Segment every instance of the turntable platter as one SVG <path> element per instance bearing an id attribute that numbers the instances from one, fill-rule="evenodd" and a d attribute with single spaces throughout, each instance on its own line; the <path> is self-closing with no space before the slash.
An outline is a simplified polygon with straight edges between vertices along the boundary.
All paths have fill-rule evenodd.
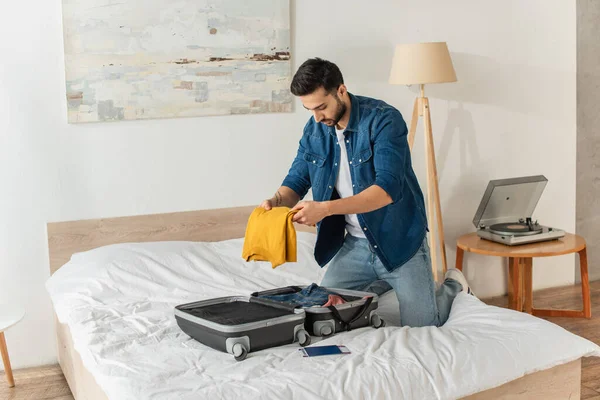
<path id="1" fill-rule="evenodd" d="M 503 223 L 495 224 L 489 227 L 489 230 L 494 233 L 502 235 L 514 235 L 519 236 L 530 235 L 534 235 L 542 232 L 542 227 L 539 225 L 533 225 L 531 229 L 527 223 L 514 222 L 509 223 Z"/>

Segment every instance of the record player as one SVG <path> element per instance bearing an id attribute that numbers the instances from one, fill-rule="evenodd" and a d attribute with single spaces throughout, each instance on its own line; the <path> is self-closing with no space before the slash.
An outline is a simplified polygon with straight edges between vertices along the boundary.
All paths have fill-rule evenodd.
<path id="1" fill-rule="evenodd" d="M 484 239 L 508 245 L 515 245 L 552 240 L 559 239 L 565 235 L 565 231 L 555 228 L 541 225 L 532 219 L 533 212 L 548 181 L 543 175 L 494 180 L 490 181 L 473 220 L 478 236 Z"/>

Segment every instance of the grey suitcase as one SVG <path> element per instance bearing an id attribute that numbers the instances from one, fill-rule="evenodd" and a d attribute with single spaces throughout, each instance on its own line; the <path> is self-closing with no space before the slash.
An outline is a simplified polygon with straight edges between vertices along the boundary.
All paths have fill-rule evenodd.
<path id="1" fill-rule="evenodd" d="M 326 307 L 321 307 L 315 306 L 304 308 L 306 313 L 305 328 L 308 333 L 314 336 L 319 336 L 326 337 L 338 332 L 364 327 L 370 325 L 375 328 L 379 328 L 385 326 L 385 321 L 378 315 L 376 311 L 378 307 L 378 295 L 374 293 L 333 288 L 323 288 L 343 298 L 347 303 Z M 252 293 L 253 297 L 261 298 L 264 296 L 275 296 L 292 294 L 302 291 L 306 287 L 292 286 L 289 286 L 275 289 Z M 293 303 L 283 303 L 293 306 Z"/>
<path id="2" fill-rule="evenodd" d="M 306 346 L 310 344 L 310 337 L 304 328 L 305 314 L 304 309 L 263 299 L 246 296 L 230 296 L 183 304 L 175 307 L 175 317 L 179 326 L 187 335 L 200 342 L 213 348 L 233 355 L 237 361 L 244 360 L 249 352 L 292 343 L 298 341 L 301 346 Z"/>

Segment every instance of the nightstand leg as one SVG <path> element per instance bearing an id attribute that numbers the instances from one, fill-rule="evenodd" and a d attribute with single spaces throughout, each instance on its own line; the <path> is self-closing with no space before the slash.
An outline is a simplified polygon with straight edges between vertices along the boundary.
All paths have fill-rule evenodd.
<path id="1" fill-rule="evenodd" d="M 523 310 L 523 266 L 522 264 L 524 259 L 520 258 L 517 261 L 517 272 L 516 276 L 515 287 L 517 290 L 515 297 L 515 309 L 520 312 L 524 311 Z"/>
<path id="2" fill-rule="evenodd" d="M 579 310 L 563 309 L 539 309 L 533 308 L 533 315 L 540 317 L 560 317 L 591 318 L 591 306 L 589 282 L 587 259 L 587 252 L 585 246 L 579 253 L 581 277 L 581 282 L 583 302 L 583 309 Z"/>
<path id="3" fill-rule="evenodd" d="M 508 308 L 513 309 L 514 307 L 514 302 L 513 281 L 513 258 L 508 258 L 508 270 L 507 268 L 508 275 L 507 284 L 508 304 Z"/>
<path id="4" fill-rule="evenodd" d="M 591 305 L 590 292 L 588 271 L 587 256 L 587 251 L 585 247 L 579 252 L 580 266 L 580 270 L 582 290 L 583 308 L 583 316 L 586 318 L 591 318 Z"/>
<path id="5" fill-rule="evenodd" d="M 461 271 L 462 271 L 463 267 L 464 250 L 458 247 L 456 249 L 456 257 L 455 268 Z"/>
<path id="6" fill-rule="evenodd" d="M 11 367 L 5 339 L 4 332 L 0 332 L 0 352 L 2 356 L 5 372 L 9 387 L 14 387 L 15 385 Z"/>
<path id="7" fill-rule="evenodd" d="M 529 314 L 532 314 L 533 305 L 532 284 L 532 258 L 524 258 L 522 266 L 523 270 L 523 299 L 524 297 L 523 306 L 523 311 Z"/>
<path id="8" fill-rule="evenodd" d="M 512 258 L 512 256 L 509 260 L 509 308 L 514 309 L 512 310 L 522 311 L 523 302 L 522 301 L 522 281 L 521 276 L 522 274 L 520 264 L 520 258 Z"/>

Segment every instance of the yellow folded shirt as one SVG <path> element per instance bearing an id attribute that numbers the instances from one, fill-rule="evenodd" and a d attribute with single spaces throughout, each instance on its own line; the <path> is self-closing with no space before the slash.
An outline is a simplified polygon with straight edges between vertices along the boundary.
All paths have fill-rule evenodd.
<path id="1" fill-rule="evenodd" d="M 292 218 L 296 211 L 292 211 L 287 207 L 275 207 L 268 211 L 261 207 L 257 207 L 252 213 L 249 218 L 246 230 L 242 256 L 247 261 L 271 261 L 272 269 L 287 262 L 297 262 L 297 252 L 296 233 Z"/>

